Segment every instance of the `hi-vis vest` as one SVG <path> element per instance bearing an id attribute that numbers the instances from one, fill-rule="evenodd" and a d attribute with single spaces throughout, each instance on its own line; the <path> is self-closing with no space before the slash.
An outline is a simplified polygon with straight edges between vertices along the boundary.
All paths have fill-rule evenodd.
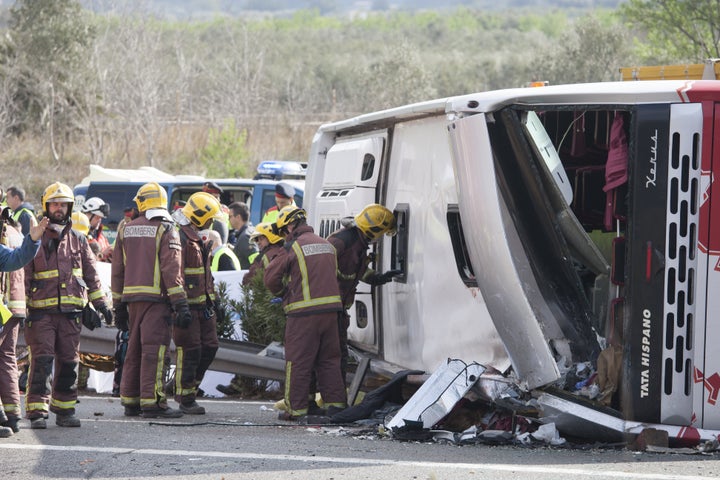
<path id="1" fill-rule="evenodd" d="M 212 258 L 211 269 L 212 272 L 217 272 L 218 270 L 221 256 L 226 255 L 232 262 L 235 270 L 241 270 L 240 262 L 237 257 L 232 250 L 227 245 L 223 245 L 218 249 L 214 253 Z"/>
<path id="2" fill-rule="evenodd" d="M 36 225 L 37 223 L 34 212 L 31 210 L 27 208 L 24 207 L 14 213 L 12 217 L 13 221 L 15 222 L 19 222 L 19 219 L 23 212 L 27 213 L 31 219 L 31 225 Z"/>

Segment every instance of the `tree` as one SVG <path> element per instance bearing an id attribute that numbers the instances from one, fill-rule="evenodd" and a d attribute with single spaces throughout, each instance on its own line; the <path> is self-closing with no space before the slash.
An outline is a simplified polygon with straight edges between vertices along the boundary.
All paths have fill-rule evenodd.
<path id="1" fill-rule="evenodd" d="M 39 126 L 48 136 L 52 157 L 58 162 L 63 156 L 64 139 L 76 128 L 75 115 L 82 89 L 86 84 L 90 48 L 94 33 L 79 2 L 72 0 L 20 0 L 10 9 L 9 33 L 3 53 L 13 56 L 2 63 L 7 66 L 12 65 L 13 69 L 4 71 L 16 85 L 16 111 L 25 113 L 20 129 L 24 130 Z"/>
<path id="2" fill-rule="evenodd" d="M 641 47 L 641 53 L 645 60 L 666 63 L 683 61 L 694 62 L 701 62 L 706 59 L 720 57 L 720 2 L 716 0 L 630 0 L 626 3 L 620 5 L 620 12 L 630 25 L 643 27 L 647 36 Z"/>
<path id="3" fill-rule="evenodd" d="M 536 59 L 532 66 L 533 77 L 526 80 L 548 80 L 553 84 L 562 83 L 598 82 L 602 81 L 617 80 L 619 68 L 632 62 L 633 56 L 629 32 L 621 24 L 604 21 L 594 15 L 588 15 L 577 20 L 570 31 L 560 37 L 556 45 L 546 49 L 546 53 Z"/>

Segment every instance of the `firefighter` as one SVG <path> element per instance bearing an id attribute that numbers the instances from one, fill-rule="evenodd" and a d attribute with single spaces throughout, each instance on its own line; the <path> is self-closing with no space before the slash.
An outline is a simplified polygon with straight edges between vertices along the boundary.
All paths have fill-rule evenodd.
<path id="1" fill-rule="evenodd" d="M 24 282 L 24 271 L 22 268 L 11 272 L 0 272 L 0 402 L 0 438 L 11 436 L 13 432 L 19 432 L 18 422 L 21 415 L 19 385 L 18 381 L 19 375 L 16 356 L 16 345 L 20 328 L 26 316 L 26 308 Z M 23 238 L 19 225 L 11 219 L 8 211 L 7 219 L 0 224 L 0 244 L 14 249 L 22 244 Z"/>
<path id="2" fill-rule="evenodd" d="M 259 249 L 259 253 L 255 258 L 250 267 L 247 273 L 243 278 L 242 285 L 248 285 L 256 274 L 264 275 L 264 270 L 267 266 L 281 251 L 284 243 L 283 238 L 273 233 L 272 223 L 259 223 L 250 237 L 250 241 L 256 244 Z"/>
<path id="3" fill-rule="evenodd" d="M 128 222 L 118 233 L 112 257 L 111 287 L 115 308 L 116 327 L 121 331 L 129 333 L 128 343 L 120 386 L 120 396 L 125 416 L 142 416 L 146 418 L 176 418 L 184 415 L 181 411 L 168 407 L 163 387 L 164 359 L 171 340 L 171 326 L 174 322 L 178 327 L 187 327 L 191 319 L 189 307 L 183 286 L 180 239 L 167 208 L 167 192 L 157 182 L 149 182 L 140 187 L 134 199 L 140 216 Z"/>
<path id="4" fill-rule="evenodd" d="M 111 207 L 99 197 L 91 197 L 85 201 L 81 207 L 81 212 L 87 216 L 89 223 L 89 231 L 88 236 L 96 241 L 101 253 L 97 256 L 99 260 L 106 261 L 105 256 L 111 249 L 110 242 L 103 233 L 103 219 L 107 217 Z"/>
<path id="5" fill-rule="evenodd" d="M 111 393 L 113 397 L 120 397 L 120 385 L 122 376 L 124 360 L 126 355 L 129 338 L 129 332 L 117 329 L 116 338 L 114 360 L 114 371 L 112 392 Z M 121 231 L 127 223 L 135 219 L 139 216 L 137 205 L 134 204 L 124 209 L 124 218 L 118 223 L 117 232 Z M 106 256 L 106 261 L 112 262 L 112 251 L 114 251 L 114 243 L 110 255 Z"/>
<path id="6" fill-rule="evenodd" d="M 71 215 L 74 201 L 73 191 L 66 185 L 56 181 L 45 189 L 41 201 L 45 214 L 50 220 L 50 224 L 43 234 L 40 250 L 33 260 L 25 266 L 25 284 L 28 312 L 25 330 L 25 339 L 28 346 L 30 359 L 26 396 L 26 415 L 31 421 L 31 429 L 45 429 L 48 410 L 56 414 L 56 425 L 63 427 L 80 427 L 80 421 L 75 415 L 81 322 L 81 312 L 88 301 L 92 302 L 96 310 L 102 314 L 107 324 L 112 323 L 112 314 L 108 307 L 96 268 L 96 261 L 85 236 L 72 229 Z"/>
<path id="7" fill-rule="evenodd" d="M 221 205 L 214 196 L 206 192 L 197 192 L 189 197 L 185 206 L 174 213 L 173 217 L 178 224 L 182 250 L 182 260 L 185 290 L 192 317 L 189 326 L 173 329 L 173 339 L 177 349 L 177 364 L 175 374 L 175 399 L 180 405 L 180 410 L 187 414 L 200 415 L 205 414 L 205 409 L 196 402 L 198 387 L 214 358 L 219 346 L 216 328 L 217 319 L 214 302 L 215 296 L 211 265 L 210 248 L 204 244 L 197 232 L 210 228 L 215 217 L 221 213 Z"/>
<path id="8" fill-rule="evenodd" d="M 93 253 L 95 254 L 96 258 L 102 253 L 98 242 L 90 236 L 90 222 L 88 218 L 83 212 L 76 211 L 71 214 L 72 225 L 72 229 L 80 233 L 86 237 Z"/>
<path id="9" fill-rule="evenodd" d="M 377 241 L 384 235 L 393 236 L 396 232 L 396 221 L 392 212 L 384 206 L 377 204 L 370 204 L 354 217 L 350 223 L 328 237 L 328 241 L 336 248 L 338 265 L 337 276 L 344 310 L 339 319 L 339 325 L 342 377 L 346 379 L 348 356 L 347 333 L 350 320 L 348 309 L 352 307 L 357 286 L 360 281 L 376 286 L 385 284 L 401 272 L 395 270 L 391 270 L 382 274 L 377 273 L 369 267 L 373 257 L 368 253 L 369 245 Z"/>
<path id="10" fill-rule="evenodd" d="M 264 283 L 274 295 L 281 296 L 286 317 L 285 340 L 286 378 L 284 399 L 286 411 L 280 413 L 280 419 L 293 420 L 307 414 L 312 371 L 316 371 L 318 388 L 328 409 L 343 409 L 346 405 L 346 395 L 340 368 L 340 348 L 338 338 L 338 315 L 343 309 L 336 277 L 337 265 L 335 250 L 329 242 L 315 234 L 312 228 L 306 224 L 306 211 L 295 206 L 287 206 L 280 211 L 274 230 L 285 238 L 283 251 L 273 259 L 265 269 Z"/>
<path id="11" fill-rule="evenodd" d="M 279 236 L 273 233 L 271 224 L 267 223 L 261 223 L 256 226 L 254 231 L 250 236 L 250 242 L 256 243 L 260 250 L 259 254 L 255 258 L 248 271 L 243 277 L 242 282 L 243 286 L 249 287 L 253 279 L 257 275 L 263 275 L 265 269 L 272 259 L 282 251 L 283 239 Z M 216 386 L 217 390 L 226 395 L 239 395 L 243 392 L 242 376 L 236 373 L 229 385 L 224 385 L 220 384 Z"/>

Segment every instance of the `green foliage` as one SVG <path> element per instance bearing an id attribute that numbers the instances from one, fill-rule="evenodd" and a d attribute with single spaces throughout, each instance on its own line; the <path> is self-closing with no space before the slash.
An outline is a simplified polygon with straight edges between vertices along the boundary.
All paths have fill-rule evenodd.
<path id="1" fill-rule="evenodd" d="M 716 0 L 630 0 L 626 3 L 621 4 L 619 10 L 625 19 L 629 27 L 643 30 L 646 37 L 637 39 L 643 62 L 662 63 L 681 62 L 701 63 L 706 59 L 720 57 L 720 3 Z"/>
<path id="2" fill-rule="evenodd" d="M 28 129 L 38 130 L 42 128 L 59 133 L 51 138 L 52 142 L 62 141 L 63 136 L 74 129 L 74 112 L 83 109 L 83 90 L 88 88 L 89 72 L 87 68 L 91 48 L 95 33 L 87 18 L 87 13 L 76 0 L 19 0 L 10 11 L 9 33 L 4 40 L 3 53 L 7 56 L 1 60 L 5 67 L 1 75 L 15 84 L 14 111 L 23 116 L 14 124 L 16 134 Z M 57 156 L 59 146 L 54 145 L 53 153 Z"/>
<path id="3" fill-rule="evenodd" d="M 284 338 L 285 320 L 285 315 L 281 305 L 271 303 L 273 296 L 266 288 L 261 274 L 256 274 L 248 285 L 242 285 L 243 296 L 242 301 L 230 300 L 231 308 L 240 316 L 242 323 L 242 330 L 247 341 L 264 345 L 277 341 L 282 342 Z"/>
<path id="4" fill-rule="evenodd" d="M 228 294 L 227 284 L 224 282 L 219 282 L 216 287 L 216 292 L 217 334 L 219 338 L 228 339 L 235 339 L 235 331 L 233 319 L 234 311 L 231 304 L 231 300 Z"/>
<path id="5" fill-rule="evenodd" d="M 601 19 L 594 15 L 588 15 L 575 22 L 573 28 L 562 36 L 557 47 L 538 57 L 533 64 L 533 80 L 546 80 L 553 84 L 617 80 L 619 76 L 619 68 L 624 63 L 634 64 L 629 34 L 616 22 L 611 24 L 607 18 Z"/>
<path id="6" fill-rule="evenodd" d="M 235 120 L 229 119 L 224 122 L 222 127 L 214 128 L 209 131 L 207 143 L 200 153 L 200 159 L 206 170 L 207 177 L 245 177 L 249 168 L 247 164 L 249 153 L 246 148 L 247 136 L 247 131 L 238 129 Z"/>

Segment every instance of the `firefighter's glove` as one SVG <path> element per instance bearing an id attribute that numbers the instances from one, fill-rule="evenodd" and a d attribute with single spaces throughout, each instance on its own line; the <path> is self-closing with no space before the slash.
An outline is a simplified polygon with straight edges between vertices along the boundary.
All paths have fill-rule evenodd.
<path id="1" fill-rule="evenodd" d="M 19 328 L 22 329 L 23 329 L 25 325 L 26 315 L 14 314 L 12 318 L 16 319 L 18 320 Z"/>
<path id="2" fill-rule="evenodd" d="M 180 328 L 185 329 L 189 327 L 191 323 L 192 319 L 192 315 L 187 301 L 183 301 L 175 305 L 175 314 L 174 325 Z"/>
<path id="3" fill-rule="evenodd" d="M 101 327 L 102 323 L 100 316 L 97 311 L 93 308 L 91 303 L 88 303 L 83 309 L 80 315 L 81 316 L 80 320 L 83 325 L 90 330 Z"/>
<path id="4" fill-rule="evenodd" d="M 104 318 L 104 320 L 106 325 L 111 325 L 113 322 L 113 312 L 105 305 L 102 306 L 97 309 Z"/>
<path id="5" fill-rule="evenodd" d="M 402 274 L 402 270 L 389 270 L 384 273 L 378 276 L 378 282 L 379 285 L 383 285 L 391 281 L 393 278 Z"/>
<path id="6" fill-rule="evenodd" d="M 129 316 L 128 307 L 126 303 L 117 303 L 114 308 L 114 321 L 116 326 L 119 331 L 123 332 L 127 332 L 129 329 Z"/>

